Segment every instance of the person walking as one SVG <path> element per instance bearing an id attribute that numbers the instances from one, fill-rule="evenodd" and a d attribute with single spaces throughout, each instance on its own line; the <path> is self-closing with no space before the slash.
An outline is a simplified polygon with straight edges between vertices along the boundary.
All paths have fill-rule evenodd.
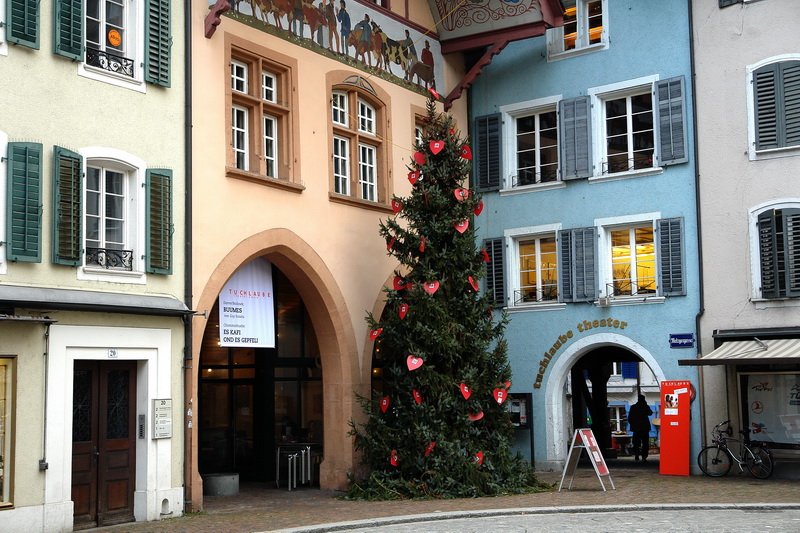
<path id="1" fill-rule="evenodd" d="M 646 461 L 649 450 L 649 434 L 651 427 L 649 419 L 653 412 L 646 402 L 645 396 L 639 393 L 637 402 L 630 407 L 628 415 L 628 421 L 630 429 L 632 432 L 632 444 L 635 460 L 639 461 L 640 455 L 642 462 Z"/>

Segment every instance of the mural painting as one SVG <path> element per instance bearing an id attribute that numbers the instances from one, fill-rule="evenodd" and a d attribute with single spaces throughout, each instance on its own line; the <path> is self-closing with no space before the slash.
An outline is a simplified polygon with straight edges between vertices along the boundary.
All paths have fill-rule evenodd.
<path id="1" fill-rule="evenodd" d="M 434 31 L 423 32 L 402 23 L 377 10 L 351 0 L 234 0 L 227 16 L 348 64 L 399 84 L 411 84 L 419 91 L 437 87 L 436 80 L 443 79 L 440 44 Z"/>

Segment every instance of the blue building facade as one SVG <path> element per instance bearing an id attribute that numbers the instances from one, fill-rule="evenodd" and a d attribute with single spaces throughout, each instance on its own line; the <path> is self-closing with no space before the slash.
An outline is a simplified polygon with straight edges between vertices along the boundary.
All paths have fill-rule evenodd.
<path id="1" fill-rule="evenodd" d="M 579 0 L 565 3 L 564 27 L 549 29 L 546 36 L 510 43 L 483 71 L 470 90 L 471 139 L 475 150 L 474 187 L 482 193 L 486 209 L 476 220 L 478 236 L 491 258 L 486 284 L 500 312 L 507 311 L 510 321 L 505 333 L 514 374 L 512 392 L 530 400 L 531 429 L 518 431 L 517 446 L 539 469 L 561 469 L 575 428 L 590 426 L 604 449 L 615 448 L 628 429 L 624 419 L 627 406 L 642 392 L 655 413 L 653 436 L 658 437 L 659 382 L 666 380 L 696 380 L 696 372 L 678 365 L 678 360 L 694 356 L 699 297 L 695 169 L 693 156 L 690 33 L 687 2 L 667 0 L 653 4 L 636 0 Z M 694 454 L 700 443 L 699 425 L 691 431 L 691 449 Z M 693 426 L 700 419 L 697 402 L 691 401 Z"/>

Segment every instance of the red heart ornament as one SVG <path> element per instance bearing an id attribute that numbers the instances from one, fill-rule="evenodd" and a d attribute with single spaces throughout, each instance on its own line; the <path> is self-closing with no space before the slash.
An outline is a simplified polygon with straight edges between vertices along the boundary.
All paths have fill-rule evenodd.
<path id="1" fill-rule="evenodd" d="M 429 147 L 431 151 L 434 155 L 436 155 L 442 151 L 445 145 L 444 141 L 438 140 L 431 140 L 429 143 Z"/>
<path id="2" fill-rule="evenodd" d="M 480 200 L 478 204 L 474 207 L 473 212 L 475 216 L 479 216 L 483 210 L 484 206 L 483 200 Z"/>
<path id="3" fill-rule="evenodd" d="M 484 455 L 482 451 L 480 451 L 475 454 L 474 459 L 477 465 L 482 465 L 482 464 L 484 460 Z"/>
<path id="4" fill-rule="evenodd" d="M 454 190 L 454 195 L 456 199 L 460 202 L 462 202 L 467 199 L 468 199 L 470 195 L 470 191 L 468 189 L 462 188 L 458 188 Z"/>
<path id="5" fill-rule="evenodd" d="M 468 276 L 468 280 L 471 286 L 476 293 L 479 289 L 479 286 L 477 282 L 472 276 Z"/>
<path id="6" fill-rule="evenodd" d="M 490 263 L 491 261 L 490 257 L 486 249 L 483 248 L 480 250 L 483 257 L 484 262 L 486 263 Z"/>
<path id="7" fill-rule="evenodd" d="M 420 171 L 412 171 L 408 173 L 408 178 L 409 182 L 413 185 L 420 179 L 420 175 L 421 175 Z"/>
<path id="8" fill-rule="evenodd" d="M 416 151 L 413 155 L 413 159 L 416 164 L 421 166 L 425 164 L 426 160 L 425 154 L 422 152 Z"/>
<path id="9" fill-rule="evenodd" d="M 471 149 L 468 145 L 464 145 L 461 147 L 460 156 L 463 158 L 467 160 L 472 160 L 472 153 Z"/>
<path id="10" fill-rule="evenodd" d="M 425 237 L 421 237 L 420 239 L 419 250 L 420 253 L 424 253 L 426 246 L 426 239 Z"/>
<path id="11" fill-rule="evenodd" d="M 426 447 L 424 452 L 424 456 L 426 456 L 426 457 L 430 455 L 434 449 L 436 445 L 436 441 L 431 441 Z"/>
<path id="12" fill-rule="evenodd" d="M 383 396 L 385 397 L 381 398 L 380 405 L 380 409 L 382 413 L 386 413 L 388 409 L 391 402 L 389 396 Z"/>
<path id="13" fill-rule="evenodd" d="M 510 389 L 512 383 L 510 382 L 512 381 L 505 381 L 505 383 L 504 384 L 506 389 Z"/>
<path id="14" fill-rule="evenodd" d="M 495 400 L 496 400 L 498 404 L 502 404 L 507 398 L 507 392 L 505 389 L 495 388 L 493 391 L 493 396 Z"/>
<path id="15" fill-rule="evenodd" d="M 453 225 L 456 230 L 457 231 L 462 234 L 468 229 L 469 225 L 469 220 L 465 219 L 465 220 L 458 222 L 454 223 Z"/>
<path id="16" fill-rule="evenodd" d="M 382 333 L 383 329 L 384 328 L 377 328 L 370 331 L 370 338 L 373 342 Z"/>
<path id="17" fill-rule="evenodd" d="M 406 282 L 399 276 L 395 276 L 393 280 L 393 286 L 394 290 L 398 291 L 402 290 L 407 287 L 406 286 Z"/>
<path id="18" fill-rule="evenodd" d="M 461 393 L 465 400 L 468 400 L 471 395 L 471 391 L 468 386 L 464 383 L 462 382 L 459 386 Z"/>
<path id="19" fill-rule="evenodd" d="M 395 467 L 398 466 L 399 461 L 397 451 L 393 449 L 390 454 L 390 464 Z"/>
<path id="20" fill-rule="evenodd" d="M 424 363 L 423 359 L 410 354 L 407 358 L 407 366 L 410 372 L 411 371 L 415 370 L 421 367 Z"/>
<path id="21" fill-rule="evenodd" d="M 414 399 L 414 400 L 418 405 L 423 403 L 423 399 L 421 395 L 421 394 L 417 389 L 413 389 L 412 391 L 412 395 Z"/>
<path id="22" fill-rule="evenodd" d="M 392 209 L 395 214 L 399 213 L 402 210 L 403 206 L 402 202 L 399 201 L 395 199 L 392 199 L 391 204 Z"/>
<path id="23" fill-rule="evenodd" d="M 391 250 L 393 247 L 396 241 L 396 239 L 397 238 L 393 237 L 391 239 L 387 241 L 387 250 Z"/>
<path id="24" fill-rule="evenodd" d="M 467 418 L 471 421 L 477 421 L 481 420 L 484 416 L 483 410 L 478 412 L 473 414 L 474 413 L 469 413 Z"/>
<path id="25" fill-rule="evenodd" d="M 400 320 L 404 319 L 407 314 L 409 310 L 409 305 L 405 303 L 402 303 L 398 308 L 398 313 Z"/>
<path id="26" fill-rule="evenodd" d="M 433 294 L 438 291 L 440 285 L 438 281 L 432 281 L 428 282 L 425 282 L 423 286 L 423 290 L 430 295 L 434 295 Z"/>

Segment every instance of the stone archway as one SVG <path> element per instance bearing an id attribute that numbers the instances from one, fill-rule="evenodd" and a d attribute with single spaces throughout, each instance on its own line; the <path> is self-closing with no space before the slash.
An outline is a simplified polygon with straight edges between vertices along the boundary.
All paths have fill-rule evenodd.
<path id="1" fill-rule="evenodd" d="M 639 357 L 654 373 L 658 382 L 665 380 L 665 374 L 655 357 L 643 346 L 629 338 L 615 333 L 601 333 L 581 338 L 568 347 L 560 357 L 549 365 L 550 376 L 544 389 L 546 424 L 550 430 L 546 432 L 545 457 L 542 461 L 537 458 L 537 467 L 543 470 L 559 470 L 563 468 L 567 450 L 564 443 L 569 441 L 570 435 L 567 435 L 567 403 L 564 393 L 572 367 L 582 357 L 589 352 L 598 348 L 613 346 L 623 348 Z"/>

